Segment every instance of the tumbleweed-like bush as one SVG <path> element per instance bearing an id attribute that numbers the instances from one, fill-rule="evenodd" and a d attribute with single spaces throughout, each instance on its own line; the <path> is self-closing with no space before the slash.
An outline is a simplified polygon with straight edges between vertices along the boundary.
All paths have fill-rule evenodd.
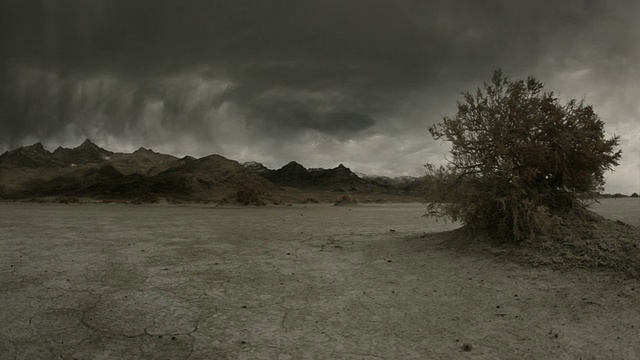
<path id="1" fill-rule="evenodd" d="M 450 154 L 444 166 L 427 165 L 429 196 L 428 215 L 460 221 L 472 229 L 485 231 L 505 242 L 517 242 L 553 232 L 564 219 L 583 216 L 586 212 L 585 199 L 593 198 L 604 183 L 604 174 L 618 164 L 622 150 L 616 150 L 620 137 L 605 138 L 604 123 L 589 105 L 582 101 L 571 100 L 562 105 L 555 93 L 543 90 L 544 85 L 533 77 L 512 81 L 497 70 L 490 81 L 473 93 L 463 92 L 463 101 L 458 102 L 456 114 L 429 128 L 431 135 L 450 144 Z"/>

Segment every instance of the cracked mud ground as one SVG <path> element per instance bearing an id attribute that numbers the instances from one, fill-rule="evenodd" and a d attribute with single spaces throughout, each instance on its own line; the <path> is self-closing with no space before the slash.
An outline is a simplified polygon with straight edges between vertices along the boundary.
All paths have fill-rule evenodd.
<path id="1" fill-rule="evenodd" d="M 493 359 L 507 358 L 634 359 L 640 358 L 640 282 L 609 273 L 579 270 L 563 272 L 508 263 L 486 254 L 472 254 L 438 247 L 436 242 L 419 237 L 426 232 L 438 232 L 456 227 L 422 217 L 424 206 L 416 204 L 333 207 L 327 205 L 251 208 L 161 205 L 136 206 L 109 204 L 68 205 L 1 203 L 0 208 L 0 359 L 446 359 L 450 358 Z M 596 210 L 609 217 L 639 225 L 640 202 L 634 199 L 607 201 Z"/>

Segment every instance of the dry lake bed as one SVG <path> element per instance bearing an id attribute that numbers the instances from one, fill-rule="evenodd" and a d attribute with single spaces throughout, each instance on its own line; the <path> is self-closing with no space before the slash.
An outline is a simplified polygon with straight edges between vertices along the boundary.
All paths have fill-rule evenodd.
<path id="1" fill-rule="evenodd" d="M 154 205 L 88 204 L 79 205 L 0 203 L 0 359 L 479 359 L 640 359 L 640 281 L 614 273 L 581 269 L 561 271 L 512 263 L 487 253 L 476 253 L 440 247 L 436 237 L 421 238 L 423 234 L 450 230 L 458 226 L 424 218 L 424 204 L 383 204 L 336 207 L 324 204 L 270 207 L 217 207 L 206 205 Z M 593 209 L 608 218 L 640 226 L 640 198 L 605 199 Z"/>

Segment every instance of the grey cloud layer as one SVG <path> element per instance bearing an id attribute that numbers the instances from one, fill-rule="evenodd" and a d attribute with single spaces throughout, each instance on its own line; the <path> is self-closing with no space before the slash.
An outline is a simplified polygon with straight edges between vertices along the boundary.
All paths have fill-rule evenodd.
<path id="1" fill-rule="evenodd" d="M 460 90 L 474 88 L 500 66 L 511 76 L 533 75 L 553 83 L 559 75 L 587 70 L 587 84 L 626 90 L 636 87 L 640 58 L 639 27 L 634 17 L 640 12 L 640 2 L 627 0 L 605 2 L 589 0 L 537 1 L 289 0 L 170 1 L 162 0 L 4 0 L 0 6 L 0 45 L 5 54 L 1 64 L 0 147 L 17 147 L 28 138 L 48 141 L 87 136 L 145 145 L 179 141 L 209 144 L 209 152 L 242 147 L 279 152 L 278 143 L 304 144 L 312 132 L 339 142 L 365 139 L 376 135 L 412 137 L 417 131 L 426 135 L 426 126 L 452 110 Z M 575 97 L 586 94 L 570 83 L 557 83 Z M 613 110 L 606 121 L 615 121 L 620 114 Z"/>

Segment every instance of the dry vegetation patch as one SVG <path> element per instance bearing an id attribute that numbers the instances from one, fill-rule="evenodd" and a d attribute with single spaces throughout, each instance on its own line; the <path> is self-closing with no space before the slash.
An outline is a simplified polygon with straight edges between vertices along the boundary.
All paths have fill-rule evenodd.
<path id="1" fill-rule="evenodd" d="M 160 200 L 159 196 L 157 194 L 149 193 L 132 200 L 132 204 L 138 205 L 145 204 L 154 204 L 159 202 Z"/>
<path id="2" fill-rule="evenodd" d="M 486 83 L 474 93 L 463 92 L 464 100 L 459 102 L 457 113 L 428 129 L 435 139 L 451 143 L 451 155 L 444 165 L 427 164 L 429 193 L 428 215 L 449 218 L 488 232 L 504 241 L 516 243 L 533 239 L 557 228 L 556 219 L 577 216 L 579 221 L 584 211 L 583 199 L 592 199 L 605 182 L 605 172 L 614 169 L 621 157 L 621 150 L 616 149 L 620 141 L 619 137 L 606 138 L 603 122 L 590 106 L 582 101 L 571 100 L 563 105 L 554 93 L 544 90 L 544 84 L 532 78 L 512 81 L 497 70 L 490 83 Z"/>
<path id="3" fill-rule="evenodd" d="M 451 143 L 451 156 L 443 166 L 427 165 L 430 202 L 427 207 L 427 215 L 446 218 L 466 224 L 463 228 L 446 237 L 452 247 L 470 243 L 483 244 L 488 251 L 535 265 L 549 265 L 562 268 L 600 268 L 621 271 L 632 277 L 640 277 L 640 231 L 631 225 L 609 220 L 588 210 L 585 204 L 595 199 L 605 182 L 605 173 L 617 166 L 622 154 L 618 148 L 620 136 L 605 138 L 604 123 L 591 106 L 582 101 L 571 100 L 563 105 L 554 93 L 544 90 L 544 84 L 529 76 L 526 80 L 511 80 L 497 70 L 490 83 L 486 83 L 474 93 L 463 92 L 464 101 L 459 102 L 457 113 L 428 129 L 434 138 Z"/>
<path id="4" fill-rule="evenodd" d="M 631 277 L 640 277 L 640 229 L 620 221 L 610 220 L 592 212 L 587 211 L 583 214 L 563 218 L 562 222 L 552 235 L 542 236 L 538 239 L 530 241 L 524 248 L 529 251 L 528 261 L 534 265 L 550 265 L 556 267 L 573 267 L 609 269 L 623 272 Z"/>
<path id="5" fill-rule="evenodd" d="M 310 204 L 308 203 L 317 204 L 322 202 L 316 198 L 312 197 L 307 197 L 300 203 L 305 204 Z"/>
<path id="6" fill-rule="evenodd" d="M 357 204 L 358 202 L 357 198 L 351 195 L 345 195 L 347 194 L 337 197 L 334 206 L 347 205 Z"/>
<path id="7" fill-rule="evenodd" d="M 509 261 L 536 266 L 547 266 L 561 270 L 580 268 L 599 270 L 610 270 L 622 273 L 631 278 L 640 278 L 640 229 L 620 221 L 609 220 L 590 211 L 585 211 L 581 214 L 560 218 L 557 226 L 552 229 L 550 233 L 544 234 L 520 243 L 506 243 L 487 232 L 480 230 L 473 230 L 467 226 L 441 234 L 428 234 L 423 237 L 442 240 L 436 245 L 466 251 L 484 251 Z"/>
<path id="8" fill-rule="evenodd" d="M 271 195 L 267 192 L 262 189 L 255 187 L 245 186 L 237 190 L 235 195 L 235 199 L 240 203 L 244 205 L 248 205 L 263 206 L 267 205 L 268 201 L 271 200 Z"/>

